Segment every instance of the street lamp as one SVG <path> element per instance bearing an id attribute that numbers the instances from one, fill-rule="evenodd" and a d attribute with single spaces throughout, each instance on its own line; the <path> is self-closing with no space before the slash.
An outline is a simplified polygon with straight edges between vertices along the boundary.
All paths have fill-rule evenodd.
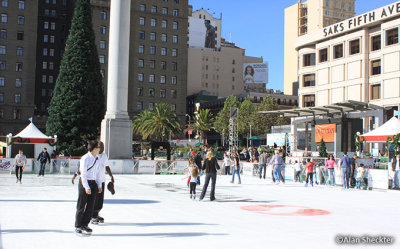
<path id="1" fill-rule="evenodd" d="M 189 114 L 185 114 L 188 118 L 189 116 L 189 123 L 188 127 L 190 130 L 191 116 Z M 191 141 L 190 135 L 191 135 L 189 130 L 188 129 L 189 141 L 190 143 Z"/>

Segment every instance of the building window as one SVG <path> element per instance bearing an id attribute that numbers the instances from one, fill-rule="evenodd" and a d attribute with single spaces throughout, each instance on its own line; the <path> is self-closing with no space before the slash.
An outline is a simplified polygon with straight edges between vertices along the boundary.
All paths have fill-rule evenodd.
<path id="1" fill-rule="evenodd" d="M 155 76 L 156 75 L 153 74 L 149 75 L 149 81 L 150 83 L 154 83 L 155 81 Z"/>
<path id="2" fill-rule="evenodd" d="M 54 49 L 50 49 L 49 51 L 51 52 L 49 54 L 52 58 L 54 55 Z"/>
<path id="3" fill-rule="evenodd" d="M 177 98 L 177 91 L 175 90 L 171 90 L 171 97 L 173 98 Z"/>
<path id="4" fill-rule="evenodd" d="M 171 111 L 176 111 L 176 104 L 171 104 Z"/>
<path id="5" fill-rule="evenodd" d="M 8 15 L 6 14 L 1 14 L 1 22 L 3 23 L 7 23 L 8 21 Z"/>
<path id="6" fill-rule="evenodd" d="M 144 88 L 140 87 L 138 88 L 137 89 L 137 95 L 139 96 L 143 96 L 143 89 Z"/>
<path id="7" fill-rule="evenodd" d="M 139 39 L 145 39 L 145 32 L 144 31 L 140 31 L 139 34 Z"/>
<path id="8" fill-rule="evenodd" d="M 42 102 L 41 105 L 40 109 L 41 111 L 45 111 L 46 109 L 46 104 Z"/>
<path id="9" fill-rule="evenodd" d="M 175 76 L 171 77 L 171 83 L 174 85 L 178 84 L 177 83 L 177 78 L 178 77 Z"/>
<path id="10" fill-rule="evenodd" d="M 44 35 L 43 37 L 43 41 L 44 43 L 48 43 L 48 35 Z"/>
<path id="11" fill-rule="evenodd" d="M 178 70 L 178 66 L 176 65 L 179 65 L 175 62 L 173 62 L 172 65 L 172 69 L 173 71 L 177 71 Z"/>
<path id="12" fill-rule="evenodd" d="M 314 107 L 315 105 L 315 95 L 304 95 L 303 98 L 303 107 Z"/>
<path id="13" fill-rule="evenodd" d="M 375 84 L 377 85 L 372 85 L 371 88 L 371 100 L 374 100 L 382 98 L 380 97 L 381 91 L 381 85 L 379 84 Z"/>
<path id="14" fill-rule="evenodd" d="M 156 19 L 152 18 L 154 19 L 151 19 L 151 25 L 152 27 L 156 27 Z"/>
<path id="15" fill-rule="evenodd" d="M 166 90 L 165 89 L 161 89 L 160 92 L 160 98 L 166 98 Z"/>
<path id="16" fill-rule="evenodd" d="M 179 2 L 179 0 L 174 0 L 174 1 L 177 5 Z"/>
<path id="17" fill-rule="evenodd" d="M 101 20 L 107 20 L 107 12 L 101 12 Z"/>
<path id="18" fill-rule="evenodd" d="M 151 13 L 157 13 L 157 6 L 152 6 L 151 9 Z"/>
<path id="19" fill-rule="evenodd" d="M 106 63 L 105 62 L 105 56 L 104 55 L 100 55 L 99 58 L 99 62 L 102 64 Z"/>
<path id="20" fill-rule="evenodd" d="M 4 109 L 0 109 L 0 119 L 3 119 L 4 117 Z"/>
<path id="21" fill-rule="evenodd" d="M 139 6 L 139 10 L 143 12 L 147 11 L 146 10 L 146 5 L 142 4 Z"/>
<path id="22" fill-rule="evenodd" d="M 53 96 L 53 90 L 52 89 L 48 89 L 48 96 L 51 97 Z"/>
<path id="23" fill-rule="evenodd" d="M 3 29 L 1 30 L 0 31 L 0 39 L 7 39 L 7 30 Z"/>
<path id="24" fill-rule="evenodd" d="M 48 82 L 51 84 L 54 83 L 54 77 L 51 75 L 50 74 Z"/>
<path id="25" fill-rule="evenodd" d="M 319 52 L 319 61 L 320 63 L 328 61 L 328 49 L 326 48 L 324 49 L 320 49 Z"/>
<path id="26" fill-rule="evenodd" d="M 102 78 L 104 79 L 105 77 L 105 70 L 101 69 L 100 72 Z"/>
<path id="27" fill-rule="evenodd" d="M 387 46 L 395 44 L 399 43 L 398 42 L 398 28 L 393 28 L 395 29 L 387 30 L 386 33 L 386 44 Z"/>
<path id="28" fill-rule="evenodd" d="M 350 41 L 350 55 L 352 55 L 360 53 L 360 39 L 358 39 Z"/>
<path id="29" fill-rule="evenodd" d="M 44 97 L 48 94 L 47 93 L 46 89 L 42 89 L 42 97 Z"/>
<path id="30" fill-rule="evenodd" d="M 44 22 L 44 29 L 47 30 L 49 29 L 49 22 Z"/>
<path id="31" fill-rule="evenodd" d="M 16 52 L 17 56 L 23 56 L 23 47 L 17 47 L 17 48 Z"/>
<path id="32" fill-rule="evenodd" d="M 376 35 L 378 36 L 373 36 L 371 39 L 372 47 L 371 51 L 376 51 L 381 49 L 381 35 Z"/>
<path id="33" fill-rule="evenodd" d="M 144 54 L 144 46 L 143 45 L 139 45 L 139 51 L 138 49 L 139 54 Z"/>
<path id="34" fill-rule="evenodd" d="M 179 10 L 175 9 L 173 11 L 173 16 L 179 16 Z"/>
<path id="35" fill-rule="evenodd" d="M 21 118 L 21 111 L 19 109 L 15 109 L 14 112 L 13 118 L 16 120 L 20 120 Z"/>
<path id="36" fill-rule="evenodd" d="M 24 10 L 25 8 L 25 1 L 19 1 L 19 9 Z"/>
<path id="37" fill-rule="evenodd" d="M 151 46 L 150 49 L 150 54 L 154 55 L 155 53 L 156 55 L 156 47 L 155 46 Z"/>
<path id="38" fill-rule="evenodd" d="M 174 35 L 172 41 L 174 43 L 178 43 L 178 36 L 176 35 Z"/>
<path id="39" fill-rule="evenodd" d="M 17 40 L 24 40 L 24 32 L 17 32 Z"/>
<path id="40" fill-rule="evenodd" d="M 154 103 L 152 102 L 151 101 L 148 105 L 148 109 L 152 111 L 154 108 Z"/>
<path id="41" fill-rule="evenodd" d="M 23 64 L 22 63 L 18 63 L 17 61 L 16 66 L 16 72 L 22 72 L 23 70 Z"/>
<path id="42" fill-rule="evenodd" d="M 107 34 L 107 28 L 104 26 L 100 26 L 100 34 L 105 35 Z"/>
<path id="43" fill-rule="evenodd" d="M 99 48 L 102 49 L 106 49 L 106 41 L 100 41 L 100 43 Z"/>
<path id="44" fill-rule="evenodd" d="M 137 110 L 140 110 L 138 111 L 143 110 L 143 102 L 139 101 L 138 103 L 137 101 Z"/>
<path id="45" fill-rule="evenodd" d="M 167 20 L 162 20 L 162 26 L 161 24 L 162 28 L 167 28 Z"/>
<path id="46" fill-rule="evenodd" d="M 161 54 L 162 56 L 166 56 L 167 54 L 167 48 L 163 47 L 162 49 L 161 47 Z"/>
<path id="47" fill-rule="evenodd" d="M 173 57 L 177 57 L 178 55 L 178 50 L 176 49 L 172 49 L 172 55 Z"/>
<path id="48" fill-rule="evenodd" d="M 15 83 L 15 87 L 17 88 L 21 88 L 22 86 L 22 79 L 21 78 L 17 78 Z"/>
<path id="49" fill-rule="evenodd" d="M 154 97 L 155 96 L 155 92 L 154 88 L 150 88 L 149 91 L 149 97 Z"/>
<path id="50" fill-rule="evenodd" d="M 155 60 L 150 60 L 149 63 L 149 68 L 154 69 L 155 69 Z"/>
<path id="51" fill-rule="evenodd" d="M 5 69 L 6 71 L 6 62 L 4 61 L 0 61 L 0 70 L 4 71 Z"/>
<path id="52" fill-rule="evenodd" d="M 50 36 L 50 43 L 55 43 L 55 36 L 51 35 L 53 36 Z"/>
<path id="53" fill-rule="evenodd" d="M 0 87 L 4 87 L 5 85 L 5 78 L 4 77 L 0 77 Z"/>
<path id="54" fill-rule="evenodd" d="M 49 16 L 50 12 L 49 9 L 45 9 L 44 12 L 45 16 Z"/>
<path id="55" fill-rule="evenodd" d="M 54 63 L 53 62 L 49 62 L 49 69 L 52 70 L 54 69 Z"/>
<path id="56" fill-rule="evenodd" d="M 166 82 L 166 77 L 167 76 L 164 75 L 160 76 L 160 82 L 161 84 L 165 84 Z"/>
<path id="57" fill-rule="evenodd" d="M 315 64 L 315 54 L 313 53 L 311 54 L 307 54 L 303 55 L 303 67 L 312 66 L 316 65 Z"/>
<path id="58" fill-rule="evenodd" d="M 144 66 L 144 60 L 143 59 L 139 59 L 138 62 L 138 66 L 139 68 L 143 68 Z"/>
<path id="59" fill-rule="evenodd" d="M 162 70 L 166 70 L 167 68 L 167 66 L 166 61 L 161 61 L 161 68 Z"/>
<path id="60" fill-rule="evenodd" d="M 6 55 L 6 46 L 2 45 L 0 47 L 0 54 L 4 55 L 5 53 Z"/>
<path id="61" fill-rule="evenodd" d="M 143 82 L 144 80 L 144 75 L 141 73 L 139 73 L 138 76 L 138 80 L 139 82 Z"/>
<path id="62" fill-rule="evenodd" d="M 334 59 L 341 58 L 343 57 L 343 44 L 339 44 L 339 45 L 334 46 Z"/>
<path id="63" fill-rule="evenodd" d="M 16 104 L 20 104 L 21 102 L 21 94 L 15 94 L 15 102 Z"/>
<path id="64" fill-rule="evenodd" d="M 162 14 L 167 15 L 168 13 L 168 8 L 164 8 L 166 7 L 162 8 Z"/>
<path id="65" fill-rule="evenodd" d="M 45 61 L 43 62 L 42 63 L 42 69 L 45 69 L 46 71 L 48 63 Z"/>
<path id="66" fill-rule="evenodd" d="M 304 87 L 315 86 L 315 74 L 307 74 L 309 75 L 304 75 L 303 78 L 303 85 Z"/>
<path id="67" fill-rule="evenodd" d="M 380 59 L 378 60 L 371 61 L 371 75 L 377 75 L 381 74 L 381 61 Z"/>
<path id="68" fill-rule="evenodd" d="M 8 0 L 2 0 L 2 7 L 8 7 Z"/>
<path id="69" fill-rule="evenodd" d="M 150 40 L 155 41 L 156 39 L 156 33 L 155 32 L 151 32 L 150 35 Z"/>
<path id="70" fill-rule="evenodd" d="M 162 34 L 162 35 L 161 39 L 162 37 L 161 41 L 163 42 L 167 42 L 167 35 L 166 34 Z"/>
<path id="71" fill-rule="evenodd" d="M 173 28 L 174 30 L 178 30 L 178 22 L 173 22 Z"/>
<path id="72" fill-rule="evenodd" d="M 142 26 L 146 25 L 145 24 L 145 18 L 144 17 L 140 17 L 139 20 L 139 24 Z"/>
<path id="73" fill-rule="evenodd" d="M 0 103 L 4 103 L 4 93 L 0 93 Z"/>
<path id="74" fill-rule="evenodd" d="M 42 83 L 47 83 L 47 76 L 46 75 L 42 75 Z"/>

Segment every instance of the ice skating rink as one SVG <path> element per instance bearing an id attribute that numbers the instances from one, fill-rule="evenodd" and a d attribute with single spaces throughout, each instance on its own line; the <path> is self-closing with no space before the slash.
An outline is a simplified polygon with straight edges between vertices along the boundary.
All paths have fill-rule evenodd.
<path id="1" fill-rule="evenodd" d="M 89 225 L 94 230 L 91 237 L 79 237 L 74 234 L 74 217 L 76 209 L 77 185 L 72 185 L 70 176 L 47 175 L 43 178 L 32 175 L 24 175 L 22 185 L 16 183 L 15 175 L 3 174 L 0 179 L 0 249 L 89 249 L 160 248 L 164 249 L 195 248 L 242 249 L 273 248 L 343 248 L 343 244 L 337 244 L 336 240 L 346 242 L 342 235 L 352 236 L 354 242 L 358 238 L 358 246 L 344 246 L 359 248 L 400 248 L 399 222 L 400 218 L 400 191 L 376 191 L 344 190 L 322 186 L 305 188 L 303 184 L 288 183 L 277 186 L 270 182 L 253 177 L 242 177 L 242 185 L 230 183 L 230 176 L 217 176 L 216 201 L 210 202 L 209 197 L 210 186 L 205 199 L 201 202 L 190 200 L 184 176 L 176 175 L 115 175 L 116 194 L 112 195 L 106 190 L 105 203 L 100 215 L 106 219 L 103 225 Z M 390 236 L 395 239 L 391 244 L 370 246 L 365 244 L 366 240 L 364 236 Z M 202 186 L 197 189 L 199 196 Z"/>

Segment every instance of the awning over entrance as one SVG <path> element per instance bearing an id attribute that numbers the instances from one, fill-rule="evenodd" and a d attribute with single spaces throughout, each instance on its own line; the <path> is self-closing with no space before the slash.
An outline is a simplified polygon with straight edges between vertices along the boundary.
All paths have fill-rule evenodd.
<path id="1" fill-rule="evenodd" d="M 380 110 L 384 108 L 382 107 L 368 103 L 350 100 L 348 101 L 325 106 L 311 107 L 301 108 L 289 110 L 264 111 L 258 112 L 265 114 L 278 114 L 284 117 L 307 117 L 324 116 L 329 117 L 340 116 L 344 116 L 345 113 L 354 112 L 361 112 L 375 110 Z"/>
<path id="2" fill-rule="evenodd" d="M 388 137 L 392 137 L 393 139 L 393 135 L 400 133 L 400 120 L 395 117 L 392 117 L 391 119 L 384 124 L 373 130 L 365 134 L 361 135 L 367 142 L 386 142 Z"/>

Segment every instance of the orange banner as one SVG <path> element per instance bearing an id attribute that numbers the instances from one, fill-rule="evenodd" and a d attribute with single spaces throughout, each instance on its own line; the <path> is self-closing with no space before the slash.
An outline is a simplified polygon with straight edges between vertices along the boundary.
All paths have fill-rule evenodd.
<path id="1" fill-rule="evenodd" d="M 320 143 L 323 138 L 324 142 L 334 142 L 334 138 L 336 131 L 336 124 L 325 124 L 323 125 L 316 125 L 315 128 L 315 141 L 316 143 Z"/>

